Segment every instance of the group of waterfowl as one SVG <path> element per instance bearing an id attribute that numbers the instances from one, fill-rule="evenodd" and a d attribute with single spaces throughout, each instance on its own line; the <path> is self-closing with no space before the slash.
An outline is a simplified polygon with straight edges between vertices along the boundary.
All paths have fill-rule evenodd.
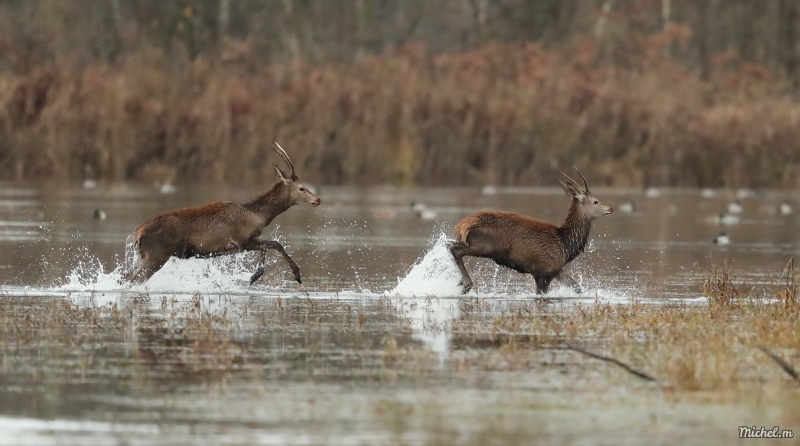
<path id="1" fill-rule="evenodd" d="M 739 199 L 737 199 L 727 204 L 726 211 L 719 213 L 715 219 L 717 224 L 723 226 L 738 225 L 741 220 L 741 215 L 744 211 L 744 207 Z M 789 215 L 793 213 L 793 207 L 788 203 L 782 202 L 777 205 L 773 212 L 782 215 Z M 719 245 L 726 245 L 732 242 L 726 232 L 722 230 L 712 241 L 713 243 Z"/>
<path id="2" fill-rule="evenodd" d="M 177 189 L 169 179 L 165 181 L 156 181 L 153 186 L 162 194 L 167 195 L 176 193 Z M 93 212 L 93 218 L 97 221 L 102 221 L 106 220 L 108 216 L 106 211 L 100 208 L 95 208 Z M 82 185 L 84 189 L 93 189 L 97 187 L 97 181 L 89 177 L 84 179 Z"/>
<path id="3" fill-rule="evenodd" d="M 737 191 L 737 198 L 727 204 L 724 211 L 704 220 L 709 223 L 721 226 L 730 226 L 739 224 L 744 211 L 744 207 L 740 198 L 744 198 L 757 196 L 756 193 L 747 190 Z M 761 212 L 768 214 L 777 214 L 785 216 L 789 215 L 793 213 L 793 209 L 792 205 L 786 202 L 780 202 L 776 207 L 772 208 L 762 207 Z M 633 202 L 627 201 L 618 204 L 616 208 L 622 213 L 627 214 L 634 213 L 636 208 Z M 725 231 L 721 231 L 711 242 L 718 245 L 726 245 L 732 242 L 729 236 Z M 719 191 L 712 189 L 702 189 L 700 193 L 702 198 L 709 199 L 717 197 Z M 644 193 L 645 197 L 654 198 L 661 196 L 661 191 L 656 188 L 647 188 Z"/>

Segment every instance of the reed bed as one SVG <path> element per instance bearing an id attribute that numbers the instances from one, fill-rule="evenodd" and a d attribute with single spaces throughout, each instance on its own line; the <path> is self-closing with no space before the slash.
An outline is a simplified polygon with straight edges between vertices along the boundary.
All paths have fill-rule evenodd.
<path id="1" fill-rule="evenodd" d="M 270 145 L 274 139 L 286 146 L 306 181 L 321 183 L 385 183 L 430 185 L 517 184 L 552 184 L 555 169 L 576 165 L 599 183 L 613 186 L 790 187 L 800 186 L 800 110 L 778 72 L 730 58 L 715 58 L 707 81 L 667 57 L 665 48 L 681 44 L 687 34 L 680 27 L 669 27 L 636 43 L 626 64 L 603 56 L 603 48 L 589 39 L 565 49 L 546 49 L 534 43 L 492 43 L 463 53 L 431 54 L 424 45 L 412 43 L 382 54 L 364 56 L 352 63 L 261 62 L 246 54 L 234 60 L 206 57 L 175 61 L 157 49 L 144 47 L 114 63 L 59 61 L 22 75 L 4 73 L 0 78 L 0 174 L 7 178 L 38 179 L 160 180 L 248 183 L 272 180 Z"/>

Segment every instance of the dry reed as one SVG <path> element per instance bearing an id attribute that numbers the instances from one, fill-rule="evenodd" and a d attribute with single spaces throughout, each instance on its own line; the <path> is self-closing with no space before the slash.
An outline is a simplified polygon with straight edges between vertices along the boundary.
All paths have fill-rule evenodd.
<path id="1" fill-rule="evenodd" d="M 108 180 L 162 180 L 228 182 L 253 182 L 272 178 L 269 144 L 276 139 L 285 144 L 308 181 L 326 183 L 411 183 L 427 185 L 504 184 L 550 184 L 554 169 L 578 164 L 589 175 L 608 185 L 747 187 L 799 186 L 800 182 L 800 107 L 784 95 L 781 80 L 759 66 L 721 63 L 706 82 L 666 57 L 661 50 L 685 37 L 679 30 L 670 28 L 636 45 L 628 65 L 606 61 L 594 41 L 583 41 L 571 50 L 547 50 L 533 43 L 491 44 L 463 53 L 434 55 L 422 45 L 411 43 L 385 54 L 366 56 L 351 66 L 332 63 L 307 64 L 227 63 L 217 59 L 169 60 L 159 50 L 144 46 L 113 65 L 95 62 L 75 67 L 64 60 L 23 76 L 10 76 L 0 80 L 0 162 L 2 176 L 16 178 L 79 178 L 89 175 Z"/>

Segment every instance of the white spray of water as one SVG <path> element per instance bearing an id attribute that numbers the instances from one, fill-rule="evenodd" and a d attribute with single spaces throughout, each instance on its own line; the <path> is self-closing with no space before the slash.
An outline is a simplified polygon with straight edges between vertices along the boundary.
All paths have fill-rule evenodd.
<path id="1" fill-rule="evenodd" d="M 555 281 L 545 296 L 535 296 L 535 283 L 529 275 L 518 274 L 489 262 L 482 262 L 472 274 L 475 286 L 468 296 L 515 299 L 521 298 L 540 297 L 564 299 L 592 300 L 625 302 L 633 299 L 635 293 L 631 290 L 612 289 L 593 286 L 585 284 L 581 276 L 571 272 L 584 288 L 583 293 L 578 294 L 570 287 Z M 406 276 L 402 278 L 394 289 L 385 293 L 389 296 L 410 297 L 461 297 L 461 274 L 448 248 L 453 241 L 442 232 L 431 248 L 420 261 L 413 266 Z"/>
<path id="2" fill-rule="evenodd" d="M 431 249 L 419 262 L 414 265 L 406 276 L 401 280 L 395 288 L 387 293 L 389 296 L 416 297 L 433 296 L 442 297 L 457 296 L 461 295 L 461 288 L 459 284 L 461 275 L 447 246 L 453 241 L 442 233 Z"/>
<path id="3" fill-rule="evenodd" d="M 259 256 L 249 253 L 242 253 L 210 259 L 171 259 L 143 285 L 129 285 L 123 280 L 125 273 L 136 263 L 136 253 L 129 239 L 124 259 L 109 272 L 105 271 L 100 261 L 93 257 L 84 258 L 69 274 L 64 284 L 48 290 L 52 291 L 82 293 L 105 293 L 116 294 L 121 292 L 189 294 L 202 293 L 251 294 L 255 292 L 264 293 L 263 284 L 252 289 L 249 285 L 249 278 L 259 262 Z M 398 282 L 394 290 L 383 292 L 385 296 L 402 298 L 445 297 L 461 297 L 461 275 L 447 247 L 454 241 L 446 236 L 444 232 L 438 232 L 438 238 L 432 238 L 430 250 Z M 482 258 L 473 268 L 472 275 L 476 285 L 467 296 L 506 299 L 535 298 L 535 286 L 530 276 L 515 273 Z M 570 272 L 583 286 L 584 292 L 578 296 L 570 287 L 554 282 L 545 298 L 611 301 L 623 302 L 632 300 L 638 295 L 637 290 L 604 287 L 594 279 L 586 283 L 574 269 Z M 368 298 L 377 295 L 365 290 L 353 294 Z M 267 266 L 276 262 L 279 258 L 267 256 Z"/>
<path id="4" fill-rule="evenodd" d="M 94 258 L 80 262 L 68 275 L 65 283 L 55 289 L 63 291 L 86 292 L 84 291 L 103 292 L 131 291 L 136 292 L 201 293 L 213 293 L 223 291 L 230 293 L 247 293 L 249 289 L 249 280 L 256 267 L 258 256 L 252 253 L 242 253 L 210 259 L 193 258 L 189 259 L 172 258 L 146 282 L 140 285 L 128 285 L 124 279 L 125 273 L 131 269 L 138 259 L 130 237 L 126 246 L 124 261 L 117 265 L 112 271 L 107 273 L 100 262 Z M 277 260 L 268 258 L 265 267 Z"/>

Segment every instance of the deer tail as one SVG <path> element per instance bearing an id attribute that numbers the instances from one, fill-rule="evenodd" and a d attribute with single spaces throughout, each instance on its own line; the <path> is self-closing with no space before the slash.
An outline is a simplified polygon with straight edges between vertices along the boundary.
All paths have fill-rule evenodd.
<path id="1" fill-rule="evenodd" d="M 456 243 L 463 244 L 467 244 L 467 238 L 471 229 L 473 228 L 476 222 L 475 216 L 471 216 L 463 219 L 456 224 L 455 229 Z"/>

